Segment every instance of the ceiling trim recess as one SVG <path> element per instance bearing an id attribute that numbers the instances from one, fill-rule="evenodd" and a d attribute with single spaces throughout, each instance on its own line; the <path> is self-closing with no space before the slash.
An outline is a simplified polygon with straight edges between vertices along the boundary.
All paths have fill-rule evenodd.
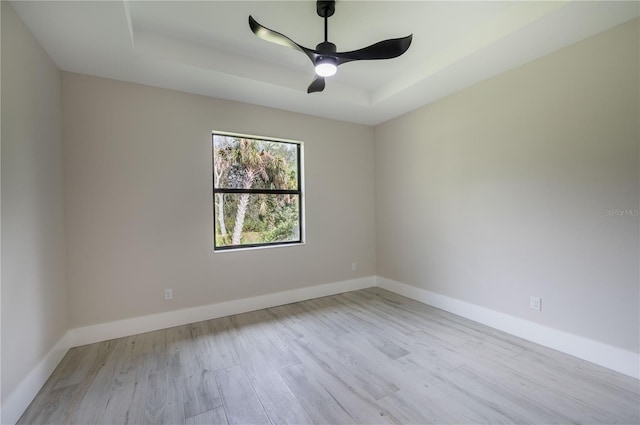
<path id="1" fill-rule="evenodd" d="M 627 1 L 574 1 L 448 2 L 338 1 L 341 13 L 332 18 L 332 41 L 348 50 L 349 45 L 414 33 L 413 43 L 406 55 L 387 61 L 366 61 L 347 65 L 328 81 L 324 93 L 306 94 L 314 69 L 299 52 L 256 39 L 248 25 L 247 19 L 250 13 L 270 27 L 280 28 L 302 44 L 321 37 L 322 26 L 312 2 L 230 1 L 175 2 L 85 1 L 52 1 L 44 2 L 10 2 L 20 17 L 61 70 L 143 84 L 367 125 L 376 125 L 499 74 L 515 68 L 640 15 L 640 3 Z"/>

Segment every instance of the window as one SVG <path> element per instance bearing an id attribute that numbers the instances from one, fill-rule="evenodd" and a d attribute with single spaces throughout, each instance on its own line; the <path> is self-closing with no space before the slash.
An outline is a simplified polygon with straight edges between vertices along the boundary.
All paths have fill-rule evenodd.
<path id="1" fill-rule="evenodd" d="M 213 154 L 214 237 L 214 250 L 222 250 L 302 243 L 303 204 L 302 199 L 302 177 L 301 173 L 302 143 L 226 133 L 214 133 L 212 138 Z"/>

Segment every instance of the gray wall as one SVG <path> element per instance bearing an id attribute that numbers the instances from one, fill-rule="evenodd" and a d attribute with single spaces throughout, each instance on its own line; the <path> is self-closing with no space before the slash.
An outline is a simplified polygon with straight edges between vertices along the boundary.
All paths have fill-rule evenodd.
<path id="1" fill-rule="evenodd" d="M 638 218 L 623 212 L 639 208 L 639 145 L 638 19 L 372 129 L 368 127 L 116 81 L 60 72 L 23 26 L 8 3 L 2 1 L 2 394 L 3 402 L 69 328 L 362 277 L 376 274 L 636 352 L 639 332 Z M 212 253 L 211 130 L 233 131 L 304 141 L 306 168 L 307 245 L 301 246 L 216 254 Z M 528 310 L 529 295 L 543 297 L 543 312 Z M 162 290 L 173 287 L 175 300 L 163 302 Z M 358 272 L 351 272 L 351 262 L 358 262 Z"/>
<path id="2" fill-rule="evenodd" d="M 63 73 L 64 112 L 65 181 L 71 325 L 75 327 L 288 290 L 375 275 L 373 128 L 238 103 L 82 75 Z M 306 245 L 237 252 L 213 253 L 213 221 L 211 145 L 211 130 L 227 131 L 297 140 L 304 142 L 306 191 L 306 240 Z M 174 288 L 174 299 L 167 303 L 163 298 L 163 288 Z M 358 271 L 352 272 L 351 263 L 357 261 Z"/>
<path id="3" fill-rule="evenodd" d="M 1 226 L 2 230 L 1 279 L 2 397 L 3 403 L 16 387 L 63 335 L 67 327 L 67 290 L 65 274 L 65 246 L 64 235 L 62 129 L 62 85 L 60 72 L 21 22 L 8 2 L 2 1 L 1 6 L 2 95 L 1 104 L 2 123 L 1 172 Z"/>
<path id="4" fill-rule="evenodd" d="M 639 220 L 636 215 L 639 207 L 639 35 L 638 19 L 601 34 L 376 127 L 375 131 L 376 189 L 377 275 L 472 303 L 635 352 L 639 352 Z M 529 297 L 533 295 L 543 298 L 543 311 L 529 310 Z M 632 214 L 609 215 L 632 209 Z"/>

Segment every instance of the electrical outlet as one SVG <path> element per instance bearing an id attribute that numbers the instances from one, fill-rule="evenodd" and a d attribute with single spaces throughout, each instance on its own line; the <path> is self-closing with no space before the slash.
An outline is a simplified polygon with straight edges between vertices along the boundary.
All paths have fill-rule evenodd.
<path id="1" fill-rule="evenodd" d="M 541 298 L 539 297 L 530 296 L 530 307 L 531 309 L 541 311 Z"/>
<path id="2" fill-rule="evenodd" d="M 356 262 L 352 262 L 352 267 L 351 265 L 352 271 L 357 271 L 357 264 Z"/>
<path id="3" fill-rule="evenodd" d="M 164 290 L 164 298 L 165 300 L 169 300 L 173 299 L 173 290 L 172 288 L 168 288 Z"/>

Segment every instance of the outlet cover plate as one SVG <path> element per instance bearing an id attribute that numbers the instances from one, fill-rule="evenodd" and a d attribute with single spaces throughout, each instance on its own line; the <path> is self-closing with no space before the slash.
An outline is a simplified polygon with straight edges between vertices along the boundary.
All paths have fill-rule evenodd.
<path id="1" fill-rule="evenodd" d="M 530 299 L 530 308 L 534 310 L 541 311 L 541 298 L 539 297 L 531 296 Z"/>

